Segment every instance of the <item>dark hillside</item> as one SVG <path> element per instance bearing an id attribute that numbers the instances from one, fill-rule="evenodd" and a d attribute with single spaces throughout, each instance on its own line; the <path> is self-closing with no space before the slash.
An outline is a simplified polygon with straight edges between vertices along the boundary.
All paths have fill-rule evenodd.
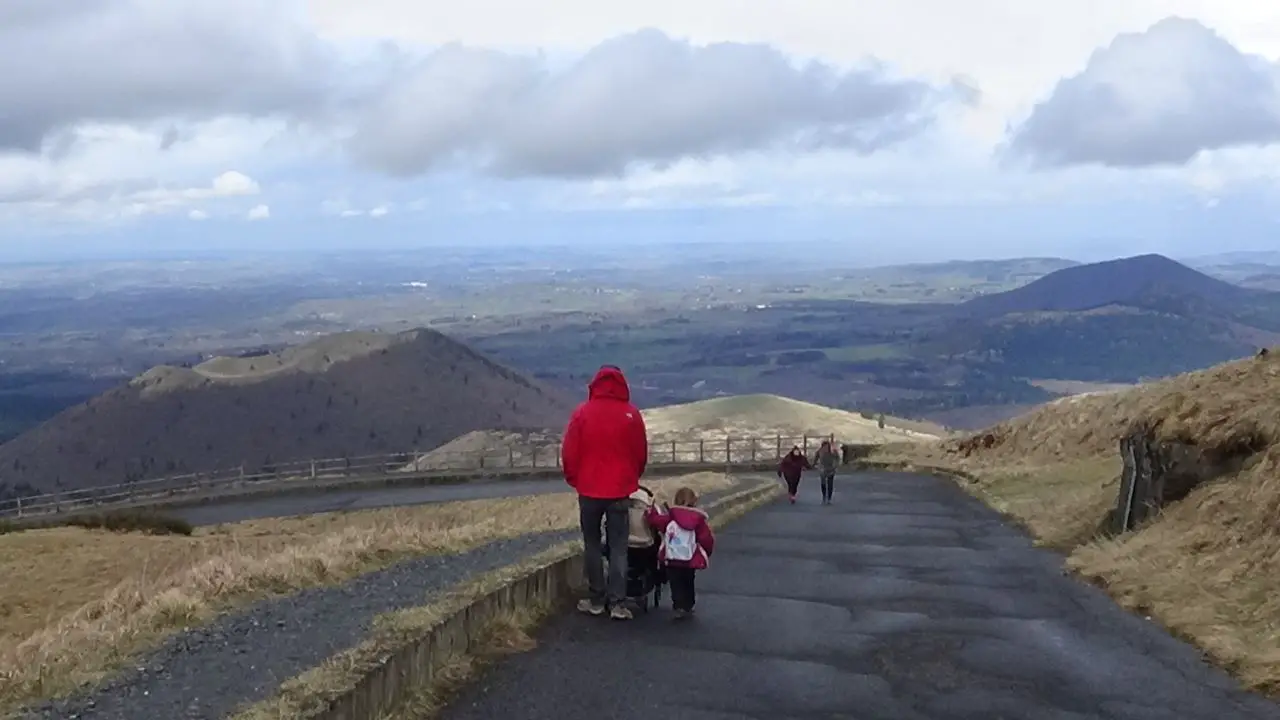
<path id="1" fill-rule="evenodd" d="M 40 426 L 0 446 L 0 482 L 9 488 L 27 485 L 43 491 L 111 484 L 148 477 L 245 465 L 250 471 L 282 461 L 432 449 L 469 431 L 482 429 L 559 427 L 567 418 L 573 401 L 559 391 L 537 383 L 434 331 L 416 330 L 398 334 L 339 333 L 275 353 L 241 358 L 216 358 L 191 368 L 159 366 L 129 383 L 62 412 Z"/>

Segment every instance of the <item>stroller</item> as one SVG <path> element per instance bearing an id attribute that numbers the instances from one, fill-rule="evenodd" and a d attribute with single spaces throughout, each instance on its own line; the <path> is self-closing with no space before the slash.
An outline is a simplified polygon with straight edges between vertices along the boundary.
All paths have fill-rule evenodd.
<path id="1" fill-rule="evenodd" d="M 644 517 L 645 513 L 655 502 L 654 492 L 642 485 L 630 496 L 626 588 L 627 599 L 635 603 L 642 611 L 647 612 L 651 606 L 656 608 L 661 600 L 662 586 L 666 583 L 665 572 L 659 562 L 660 535 L 649 526 Z M 610 555 L 606 540 L 603 552 L 606 562 Z"/>

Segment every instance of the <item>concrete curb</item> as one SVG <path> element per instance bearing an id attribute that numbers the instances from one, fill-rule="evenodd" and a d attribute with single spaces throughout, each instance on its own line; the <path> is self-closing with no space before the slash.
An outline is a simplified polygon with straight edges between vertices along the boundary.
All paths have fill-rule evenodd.
<path id="1" fill-rule="evenodd" d="M 333 700 L 323 709 L 309 716 L 309 720 L 369 720 L 382 717 L 394 710 L 417 690 L 432 684 L 438 673 L 454 656 L 466 654 L 473 650 L 487 627 L 504 614 L 529 606 L 564 607 L 578 594 L 582 584 L 582 560 L 580 548 L 565 550 L 564 555 L 526 573 L 503 586 L 478 598 L 436 625 L 423 636 L 410 639 L 386 657 L 380 666 L 364 675 L 353 687 Z M 711 519 L 718 526 L 736 519 L 782 494 L 781 485 L 766 481 L 722 498 L 708 508 Z"/>

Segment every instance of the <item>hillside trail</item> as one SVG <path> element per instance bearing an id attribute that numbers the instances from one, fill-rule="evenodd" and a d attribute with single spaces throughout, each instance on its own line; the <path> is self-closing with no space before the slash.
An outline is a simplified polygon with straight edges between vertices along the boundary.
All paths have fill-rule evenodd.
<path id="1" fill-rule="evenodd" d="M 649 720 L 654 717 L 711 720 L 775 718 L 846 718 L 898 720 L 1155 720 L 1280 719 L 1280 705 L 1240 690 L 1231 678 L 1204 663 L 1195 649 L 1172 638 L 1151 622 L 1121 610 L 1102 592 L 1063 575 L 1060 557 L 1034 548 L 1028 538 L 953 484 L 931 476 L 870 472 L 838 476 L 834 506 L 821 506 L 818 484 L 805 479 L 797 505 L 777 503 L 753 512 L 722 531 L 711 567 L 698 578 L 697 617 L 684 623 L 672 623 L 667 606 L 627 624 L 573 614 L 556 618 L 541 634 L 536 650 L 506 659 L 466 689 L 441 716 L 449 720 L 477 720 L 507 716 L 517 707 L 526 720 Z"/>

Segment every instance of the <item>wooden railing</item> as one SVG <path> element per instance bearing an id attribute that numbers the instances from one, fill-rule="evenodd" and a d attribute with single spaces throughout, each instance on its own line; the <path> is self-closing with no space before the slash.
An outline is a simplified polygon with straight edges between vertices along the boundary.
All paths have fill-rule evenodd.
<path id="1" fill-rule="evenodd" d="M 84 511 L 122 505 L 158 502 L 184 496 L 213 494 L 275 484 L 290 486 L 321 485 L 325 482 L 371 478 L 415 478 L 446 477 L 473 478 L 550 470 L 560 466 L 559 442 L 549 441 L 514 444 L 461 453 L 414 452 L 294 461 L 248 470 L 244 466 L 208 472 L 191 473 L 24 497 L 0 501 L 0 518 L 17 518 Z M 701 466 L 747 465 L 776 461 L 795 445 L 811 455 L 827 436 L 776 436 L 768 437 L 707 437 L 650 441 L 649 465 L 678 465 Z"/>

